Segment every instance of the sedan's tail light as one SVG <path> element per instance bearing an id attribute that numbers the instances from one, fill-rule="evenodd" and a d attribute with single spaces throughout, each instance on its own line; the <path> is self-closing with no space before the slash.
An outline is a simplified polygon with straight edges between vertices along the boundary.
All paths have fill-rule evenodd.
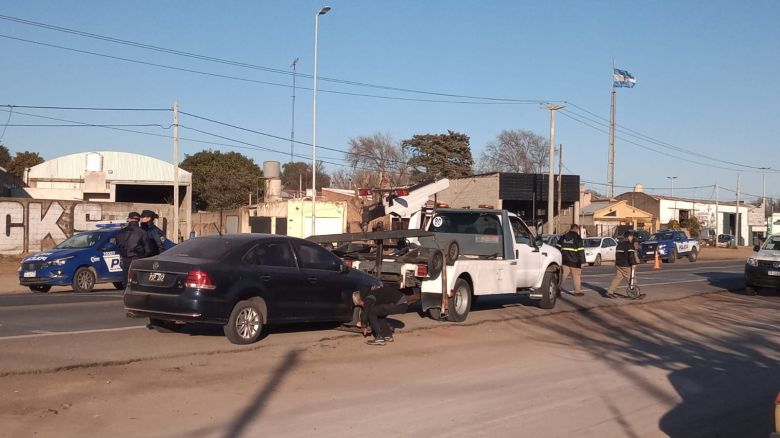
<path id="1" fill-rule="evenodd" d="M 200 270 L 193 270 L 189 272 L 185 281 L 185 287 L 189 288 L 200 289 L 212 290 L 216 289 L 216 285 L 210 278 L 206 273 Z"/>
<path id="2" fill-rule="evenodd" d="M 417 265 L 416 276 L 419 277 L 427 277 L 428 275 L 428 269 L 427 264 L 423 263 Z"/>

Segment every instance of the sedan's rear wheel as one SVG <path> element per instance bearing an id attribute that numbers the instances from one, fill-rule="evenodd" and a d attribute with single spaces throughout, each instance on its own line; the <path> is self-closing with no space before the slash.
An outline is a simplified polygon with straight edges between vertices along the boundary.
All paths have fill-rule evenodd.
<path id="1" fill-rule="evenodd" d="M 227 324 L 224 327 L 224 333 L 230 342 L 241 345 L 254 343 L 259 339 L 265 319 L 265 309 L 264 302 L 259 298 L 252 298 L 254 299 L 245 300 L 238 302 L 233 309 Z"/>

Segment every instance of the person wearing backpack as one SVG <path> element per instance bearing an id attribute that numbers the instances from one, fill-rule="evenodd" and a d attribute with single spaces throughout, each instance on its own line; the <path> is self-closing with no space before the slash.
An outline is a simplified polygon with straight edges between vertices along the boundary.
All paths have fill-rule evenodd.
<path id="1" fill-rule="evenodd" d="M 116 243 L 120 257 L 120 263 L 124 276 L 124 285 L 127 286 L 128 278 L 128 271 L 133 260 L 147 257 L 152 253 L 151 244 L 146 232 L 141 228 L 139 222 L 141 217 L 138 212 L 130 212 L 127 219 L 128 225 L 119 232 L 116 237 Z"/>

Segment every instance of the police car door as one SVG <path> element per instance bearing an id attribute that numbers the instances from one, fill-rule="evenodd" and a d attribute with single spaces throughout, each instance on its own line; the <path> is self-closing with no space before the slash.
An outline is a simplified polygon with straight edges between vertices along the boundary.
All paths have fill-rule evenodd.
<path id="1" fill-rule="evenodd" d="M 117 282 L 123 281 L 124 277 L 122 271 L 120 261 L 120 256 L 116 247 L 115 234 L 112 234 L 110 238 L 104 240 L 97 244 L 95 254 L 90 259 L 92 265 L 96 272 L 98 280 Z"/>

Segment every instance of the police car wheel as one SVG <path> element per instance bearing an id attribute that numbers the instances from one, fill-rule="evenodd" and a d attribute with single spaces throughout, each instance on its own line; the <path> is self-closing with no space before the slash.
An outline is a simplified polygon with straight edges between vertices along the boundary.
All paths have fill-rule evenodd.
<path id="1" fill-rule="evenodd" d="M 94 288 L 95 282 L 95 276 L 93 272 L 89 269 L 85 267 L 80 267 L 82 268 L 77 269 L 73 277 L 72 285 L 74 292 L 84 293 L 89 292 Z"/>
<path id="2" fill-rule="evenodd" d="M 123 282 L 114 282 L 112 283 L 115 288 L 115 289 L 120 290 L 126 289 Z"/>
<path id="3" fill-rule="evenodd" d="M 34 286 L 29 286 L 29 287 L 32 292 L 41 293 L 46 293 L 50 291 L 52 286 L 48 285 L 32 285 Z"/>

